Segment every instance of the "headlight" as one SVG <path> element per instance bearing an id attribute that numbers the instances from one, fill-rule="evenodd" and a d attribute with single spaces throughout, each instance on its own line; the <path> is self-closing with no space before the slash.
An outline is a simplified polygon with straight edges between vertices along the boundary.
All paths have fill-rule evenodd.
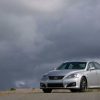
<path id="1" fill-rule="evenodd" d="M 43 75 L 42 79 L 40 80 L 47 80 L 48 78 L 48 76 L 47 75 Z"/>
<path id="2" fill-rule="evenodd" d="M 80 74 L 76 73 L 74 74 L 72 74 L 66 77 L 67 78 L 79 78 Z"/>

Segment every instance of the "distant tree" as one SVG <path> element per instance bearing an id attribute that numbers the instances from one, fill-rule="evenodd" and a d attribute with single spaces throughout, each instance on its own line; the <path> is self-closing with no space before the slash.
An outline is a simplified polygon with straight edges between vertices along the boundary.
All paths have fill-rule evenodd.
<path id="1" fill-rule="evenodd" d="M 10 91 L 15 91 L 17 89 L 13 88 L 10 88 Z"/>

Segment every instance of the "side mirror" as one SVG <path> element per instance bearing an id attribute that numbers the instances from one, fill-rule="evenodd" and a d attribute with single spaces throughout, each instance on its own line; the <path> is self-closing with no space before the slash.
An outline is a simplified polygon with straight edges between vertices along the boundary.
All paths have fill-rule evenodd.
<path id="1" fill-rule="evenodd" d="M 95 70 L 95 67 L 89 67 L 91 68 L 88 70 L 92 71 L 90 70 Z"/>

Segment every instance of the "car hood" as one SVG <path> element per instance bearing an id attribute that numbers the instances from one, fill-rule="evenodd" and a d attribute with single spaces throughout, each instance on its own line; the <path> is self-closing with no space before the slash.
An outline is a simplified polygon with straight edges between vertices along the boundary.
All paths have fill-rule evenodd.
<path id="1" fill-rule="evenodd" d="M 48 76 L 63 76 L 68 75 L 73 73 L 77 73 L 81 72 L 81 73 L 85 70 L 54 70 L 47 73 Z"/>

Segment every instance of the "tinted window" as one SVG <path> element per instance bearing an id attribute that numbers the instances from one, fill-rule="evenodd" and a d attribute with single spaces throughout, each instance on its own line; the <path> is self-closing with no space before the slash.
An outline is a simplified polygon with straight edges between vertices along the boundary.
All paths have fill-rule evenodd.
<path id="1" fill-rule="evenodd" d="M 100 71 L 100 64 L 96 62 L 94 63 L 97 70 L 98 68 Z"/>
<path id="2" fill-rule="evenodd" d="M 72 69 L 85 69 L 86 65 L 86 62 L 66 62 L 68 63 L 63 63 L 62 65 L 57 68 L 57 70 Z"/>
<path id="3" fill-rule="evenodd" d="M 87 69 L 88 71 L 91 67 L 95 67 L 95 66 L 93 62 L 90 62 L 88 65 Z"/>

